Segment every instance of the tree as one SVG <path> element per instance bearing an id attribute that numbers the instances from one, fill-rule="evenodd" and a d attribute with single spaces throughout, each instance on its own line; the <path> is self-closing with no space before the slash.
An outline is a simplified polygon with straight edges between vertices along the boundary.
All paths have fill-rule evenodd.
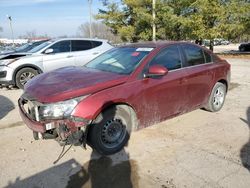
<path id="1" fill-rule="evenodd" d="M 51 38 L 46 34 L 42 34 L 44 35 L 38 34 L 37 34 L 36 30 L 32 30 L 30 31 L 25 31 L 27 32 L 23 35 L 19 36 L 19 38 L 33 39 L 36 38 Z"/>
<path id="2" fill-rule="evenodd" d="M 189 39 L 189 34 L 190 32 L 188 27 L 186 27 L 186 23 L 189 19 L 187 15 L 191 11 L 190 7 L 195 0 L 181 0 L 183 1 L 175 0 L 161 0 L 163 1 L 158 1 L 157 8 L 157 28 L 158 38 L 161 39 L 176 40 L 180 40 Z"/>
<path id="3" fill-rule="evenodd" d="M 155 21 L 156 29 L 156 35 L 157 39 L 180 40 L 208 39 L 212 42 L 210 47 L 212 50 L 213 39 L 222 37 L 229 39 L 233 39 L 240 35 L 249 32 L 250 24 L 250 17 L 249 12 L 250 8 L 250 4 L 248 0 L 181 0 L 183 1 L 175 0 L 156 0 L 156 17 Z M 152 40 L 152 0 L 122 0 L 119 2 L 110 2 L 106 0 L 104 4 L 105 9 L 101 9 L 96 17 L 98 19 L 102 20 L 103 23 L 109 27 L 113 33 L 120 36 L 122 40 L 134 42 L 140 40 Z"/>
<path id="4" fill-rule="evenodd" d="M 110 41 L 116 42 L 120 42 L 120 41 L 119 37 L 114 35 L 111 31 L 105 24 L 98 22 L 92 22 L 92 36 L 95 37 L 102 39 L 106 39 Z M 90 38 L 90 34 L 89 29 L 90 24 L 87 22 L 79 26 L 78 31 L 79 32 L 78 35 L 81 36 Z"/>
<path id="5" fill-rule="evenodd" d="M 244 19 L 246 18 L 249 8 L 249 4 L 244 1 L 238 0 L 233 0 L 229 1 L 225 0 L 197 0 L 191 4 L 190 9 L 191 10 L 188 14 L 188 18 L 184 24 L 184 25 L 190 32 L 189 34 L 190 38 L 201 39 L 210 39 L 210 49 L 213 50 L 213 40 L 216 38 L 222 38 L 232 39 L 237 37 L 241 33 L 245 30 L 245 25 Z"/>
<path id="6" fill-rule="evenodd" d="M 151 0 L 121 0 L 121 7 L 118 2 L 114 2 L 110 3 L 105 1 L 104 5 L 106 8 L 106 10 L 100 8 L 98 15 L 96 15 L 96 19 L 102 20 L 104 24 L 111 28 L 112 33 L 120 36 L 123 41 L 130 41 L 134 42 L 140 40 L 152 40 L 152 4 Z"/>
<path id="7" fill-rule="evenodd" d="M 121 39 L 125 41 L 130 41 L 134 42 L 140 40 L 152 40 L 152 27 L 153 23 L 152 14 L 152 0 L 121 0 L 120 6 L 118 2 L 114 3 L 109 3 L 106 1 L 104 5 L 106 8 L 105 10 L 101 9 L 96 17 L 96 18 L 101 20 L 107 25 L 112 28 L 113 33 L 120 35 Z M 156 18 L 154 22 L 156 26 L 156 38 L 161 39 L 180 40 L 184 38 L 186 33 L 183 27 L 183 22 L 187 19 L 184 15 L 184 13 L 189 7 L 194 0 L 156 0 Z"/>

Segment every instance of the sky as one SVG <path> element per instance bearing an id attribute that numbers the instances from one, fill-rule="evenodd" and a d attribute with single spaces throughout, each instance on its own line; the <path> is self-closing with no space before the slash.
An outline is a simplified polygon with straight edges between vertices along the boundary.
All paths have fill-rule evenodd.
<path id="1" fill-rule="evenodd" d="M 38 35 L 42 35 L 47 34 L 48 36 L 55 37 L 66 35 L 68 36 L 72 36 L 76 35 L 78 28 L 81 24 L 89 21 L 89 15 L 88 0 L 0 0 L 0 26 L 3 30 L 0 34 L 0 38 L 11 38 L 11 31 L 10 27 L 9 22 L 6 15 L 12 16 L 12 21 L 14 36 L 14 38 L 18 38 L 20 35 L 24 35 L 26 32 L 35 31 Z M 93 14 L 97 14 L 99 8 L 103 8 L 101 0 L 92 0 L 92 10 Z"/>

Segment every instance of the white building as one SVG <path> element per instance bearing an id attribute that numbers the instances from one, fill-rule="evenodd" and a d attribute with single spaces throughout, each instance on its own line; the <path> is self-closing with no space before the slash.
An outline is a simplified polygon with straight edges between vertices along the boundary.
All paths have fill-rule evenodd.
<path id="1" fill-rule="evenodd" d="M 13 44 L 13 40 L 11 39 L 4 38 L 0 38 L 0 43 L 7 44 Z M 14 44 L 23 44 L 28 42 L 28 39 L 14 39 Z"/>

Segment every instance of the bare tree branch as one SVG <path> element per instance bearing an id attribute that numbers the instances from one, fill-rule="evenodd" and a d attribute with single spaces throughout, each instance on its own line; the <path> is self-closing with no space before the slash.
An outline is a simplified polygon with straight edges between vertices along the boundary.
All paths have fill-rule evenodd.
<path id="1" fill-rule="evenodd" d="M 114 42 L 120 42 L 120 38 L 112 33 L 108 27 L 102 23 L 98 22 L 94 22 L 93 24 L 92 22 L 92 34 L 93 38 L 107 39 L 108 40 Z M 89 32 L 89 23 L 87 22 L 79 26 L 78 30 L 79 34 L 77 35 L 84 37 L 90 37 Z"/>

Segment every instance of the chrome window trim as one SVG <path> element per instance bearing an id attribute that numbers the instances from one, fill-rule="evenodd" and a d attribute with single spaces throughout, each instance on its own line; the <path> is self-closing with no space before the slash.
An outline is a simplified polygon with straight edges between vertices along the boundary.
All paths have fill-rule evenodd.
<path id="1" fill-rule="evenodd" d="M 206 63 L 192 66 L 184 67 L 178 69 L 172 70 L 167 71 L 170 72 L 171 72 L 180 70 L 190 68 L 197 67 L 210 64 L 214 64 L 214 62 L 209 62 L 211 63 Z"/>

